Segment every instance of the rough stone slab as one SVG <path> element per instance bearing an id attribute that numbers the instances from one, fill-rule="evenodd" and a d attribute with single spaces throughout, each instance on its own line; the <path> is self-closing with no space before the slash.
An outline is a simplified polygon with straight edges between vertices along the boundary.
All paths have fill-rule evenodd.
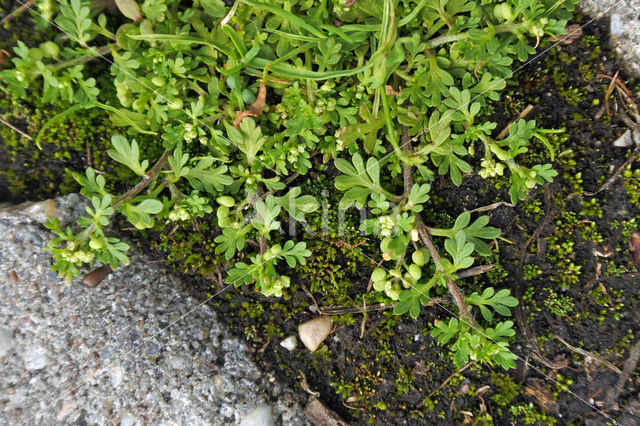
<path id="1" fill-rule="evenodd" d="M 580 0 L 579 5 L 580 9 L 588 15 L 592 17 L 607 16 L 610 20 L 611 41 L 618 59 L 630 72 L 640 77 L 640 0 Z"/>
<path id="2" fill-rule="evenodd" d="M 3 424 L 183 424 L 196 425 L 240 424 L 261 415 L 263 424 L 306 425 L 301 408 L 291 401 L 287 390 L 273 378 L 260 372 L 248 357 L 245 345 L 226 334 L 211 308 L 190 296 L 187 286 L 157 263 L 150 263 L 142 254 L 131 252 L 131 265 L 115 271 L 95 288 L 88 288 L 77 279 L 71 284 L 66 284 L 50 271 L 51 255 L 43 249 L 50 237 L 49 231 L 33 219 L 17 211 L 5 212 L 0 219 L 0 417 Z M 72 209 L 63 205 L 70 199 L 57 199 L 61 209 Z M 10 280 L 10 270 L 15 270 L 18 280 Z M 78 199 L 71 197 L 76 208 Z"/>

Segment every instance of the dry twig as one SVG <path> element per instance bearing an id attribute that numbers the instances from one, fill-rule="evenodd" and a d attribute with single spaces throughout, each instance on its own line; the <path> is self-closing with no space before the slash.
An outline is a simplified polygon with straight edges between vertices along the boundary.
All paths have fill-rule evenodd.
<path id="1" fill-rule="evenodd" d="M 608 391 L 605 402 L 605 406 L 611 406 L 615 403 L 623 389 L 625 382 L 628 380 L 635 369 L 640 359 L 640 339 L 631 350 L 628 359 L 625 361 L 622 373 L 619 377 L 615 386 Z"/>
<path id="2" fill-rule="evenodd" d="M 28 0 L 28 1 L 24 3 L 19 7 L 3 18 L 0 22 L 0 24 L 4 24 L 4 23 L 21 14 L 27 9 L 31 7 L 34 4 L 35 0 Z"/>
<path id="3" fill-rule="evenodd" d="M 482 206 L 468 211 L 469 213 L 482 212 L 493 210 L 499 207 L 503 206 L 510 207 L 514 207 L 515 205 L 511 203 L 502 201 L 500 202 L 494 203 L 486 206 Z"/>
<path id="4" fill-rule="evenodd" d="M 466 269 L 456 274 L 459 279 L 463 279 L 468 278 L 482 274 L 492 270 L 495 268 L 495 264 L 488 264 L 486 265 L 482 265 Z"/>
<path id="5" fill-rule="evenodd" d="M 585 357 L 588 357 L 593 359 L 599 363 L 603 364 L 616 373 L 620 374 L 623 372 L 610 362 L 597 356 L 590 352 L 580 348 L 575 347 L 571 345 L 559 336 L 555 335 L 558 340 L 565 345 L 568 349 L 581 355 Z"/>
<path id="6" fill-rule="evenodd" d="M 304 373 L 300 370 L 298 370 L 299 374 L 300 382 L 300 384 L 303 390 L 304 390 L 311 395 L 315 397 L 319 397 L 320 396 L 320 392 L 314 391 L 311 390 L 308 383 L 307 379 Z"/>
<path id="7" fill-rule="evenodd" d="M 0 123 L 8 127 L 21 135 L 29 140 L 33 140 L 33 138 L 24 132 L 19 129 L 0 117 Z"/>
<path id="8" fill-rule="evenodd" d="M 631 154 L 627 159 L 614 173 L 597 191 L 593 192 L 584 192 L 584 195 L 589 197 L 594 196 L 606 189 L 613 183 L 616 179 L 634 160 L 640 151 L 640 146 L 638 144 Z"/>
<path id="9" fill-rule="evenodd" d="M 469 362 L 452 374 L 437 388 L 428 395 L 428 398 L 431 398 L 434 394 L 445 386 L 455 375 L 460 373 L 470 367 L 473 363 L 473 361 L 469 361 Z"/>
<path id="10" fill-rule="evenodd" d="M 508 134 L 510 126 L 515 123 L 521 119 L 525 118 L 534 108 L 534 106 L 530 104 L 520 112 L 520 113 L 517 118 L 509 122 L 501 131 L 496 138 L 498 140 L 504 139 Z"/>

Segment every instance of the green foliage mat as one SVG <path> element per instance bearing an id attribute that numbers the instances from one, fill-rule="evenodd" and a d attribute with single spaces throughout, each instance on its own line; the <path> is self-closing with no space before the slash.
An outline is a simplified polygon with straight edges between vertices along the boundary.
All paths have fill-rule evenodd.
<path id="1" fill-rule="evenodd" d="M 522 211 L 538 215 L 542 210 L 535 191 L 558 176 L 551 162 L 565 172 L 571 153 L 558 121 L 545 122 L 559 130 L 541 129 L 534 120 L 518 119 L 501 132 L 496 122 L 518 115 L 518 105 L 502 103 L 507 113 L 492 119 L 495 101 L 513 94 L 506 81 L 549 38 L 563 34 L 576 1 L 361 0 L 344 4 L 340 1 L 238 1 L 229 6 L 219 0 L 195 1 L 189 8 L 173 0 L 117 1 L 118 10 L 109 11 L 104 3 L 38 1 L 31 12 L 36 25 L 54 34 L 50 39 L 18 41 L 9 66 L 0 72 L 3 93 L 16 99 L 38 99 L 37 106 L 55 104 L 55 112 L 32 143 L 45 150 L 50 136 L 76 117 L 109 117 L 116 131 L 102 139 L 104 127 L 96 130 L 102 142 L 95 148 L 125 173 L 112 174 L 102 161 L 72 176 L 91 203 L 75 227 L 61 228 L 55 220 L 46 225 L 57 235 L 50 244 L 58 274 L 71 281 L 83 266 L 128 264 L 127 246 L 111 229 L 122 218 L 169 253 L 169 259 L 224 286 L 237 286 L 251 299 L 254 290 L 270 300 L 292 322 L 308 292 L 331 304 L 388 307 L 378 323 L 380 343 L 390 338 L 399 314 L 419 323 L 417 339 L 446 346 L 439 371 L 451 363 L 458 369 L 473 364 L 513 369 L 517 356 L 508 348 L 515 334 L 512 310 L 521 321 L 523 309 L 506 285 L 508 254 L 499 249 L 517 240 L 504 217 L 493 218 L 483 212 L 526 201 Z M 383 360 L 365 349 L 372 361 L 361 366 L 365 384 L 338 377 L 333 386 L 343 399 L 364 409 L 387 409 L 377 390 L 376 363 L 397 375 L 396 396 L 409 394 L 417 373 L 405 365 L 393 369 L 397 354 L 389 347 Z M 572 247 L 561 231 L 550 239 L 549 262 L 560 265 L 560 274 L 554 280 L 562 291 L 576 283 L 581 266 L 572 260 Z M 546 308 L 558 317 L 572 312 L 571 301 L 549 288 Z M 262 331 L 248 325 L 243 332 L 254 340 L 282 338 L 282 330 L 268 323 Z M 266 311 L 262 306 L 230 301 L 229 307 L 257 319 Z M 508 400 L 516 387 L 501 376 L 494 377 L 506 391 L 499 401 Z M 580 89 L 568 87 L 560 95 L 579 106 Z M 524 404 L 510 414 L 541 420 Z M 95 71 L 90 64 L 109 62 L 110 76 Z M 438 402 L 428 397 L 421 403 L 432 412 Z M 535 278 L 543 271 L 529 266 L 525 276 Z M 350 326 L 354 317 L 335 318 Z M 330 360 L 326 346 L 317 355 Z M 426 413 L 415 409 L 417 419 Z"/>

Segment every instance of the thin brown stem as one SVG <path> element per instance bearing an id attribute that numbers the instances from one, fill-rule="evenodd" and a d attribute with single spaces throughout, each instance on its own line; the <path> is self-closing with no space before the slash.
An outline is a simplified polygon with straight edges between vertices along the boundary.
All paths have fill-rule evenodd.
<path id="1" fill-rule="evenodd" d="M 162 169 L 166 163 L 172 151 L 166 150 L 162 156 L 154 166 L 150 172 L 144 176 L 142 180 L 135 186 L 122 196 L 115 201 L 112 206 L 115 211 L 123 203 L 133 198 L 141 192 L 157 175 Z"/>
<path id="2" fill-rule="evenodd" d="M 21 135 L 29 140 L 33 140 L 33 138 L 29 135 L 19 129 L 11 124 L 0 117 L 0 123 L 8 127 Z"/>
<path id="3" fill-rule="evenodd" d="M 495 139 L 498 140 L 504 139 L 509 133 L 509 129 L 511 125 L 524 118 L 534 109 L 533 105 L 529 104 L 525 109 L 520 112 L 517 118 L 509 122 L 502 130 Z"/>
<path id="4" fill-rule="evenodd" d="M 473 364 L 473 361 L 469 361 L 469 362 L 452 374 L 437 388 L 428 395 L 428 398 L 432 397 L 435 393 L 444 387 L 455 375 L 460 373 L 467 369 L 468 368 Z"/>
<path id="5" fill-rule="evenodd" d="M 606 189 L 615 181 L 618 177 L 634 160 L 640 152 L 640 144 L 635 148 L 627 159 L 614 173 L 599 189 L 594 192 L 584 192 L 584 195 L 589 197 L 594 196 Z"/>
<path id="6" fill-rule="evenodd" d="M 617 382 L 607 393 L 605 401 L 606 406 L 612 406 L 617 400 L 624 387 L 625 384 L 629 379 L 636 368 L 640 359 L 640 339 L 630 351 L 629 357 L 624 364 L 622 373 L 619 377 Z"/>
<path id="7" fill-rule="evenodd" d="M 440 262 L 440 257 L 431 240 L 425 224 L 420 223 L 418 227 L 419 234 L 422 242 L 429 251 L 434 262 L 437 270 L 443 274 L 447 283 L 450 292 L 464 321 L 473 327 L 476 327 L 476 324 L 468 309 L 463 297 L 457 286 L 451 277 L 444 271 Z"/>
<path id="8" fill-rule="evenodd" d="M 260 235 L 259 238 L 259 244 L 260 256 L 264 255 L 267 249 L 266 239 L 265 239 L 264 235 Z"/>
<path id="9" fill-rule="evenodd" d="M 21 6 L 14 10 L 0 21 L 0 24 L 4 24 L 4 23 L 21 14 L 27 9 L 31 7 L 34 4 L 35 0 L 29 0 L 25 3 L 21 4 Z"/>

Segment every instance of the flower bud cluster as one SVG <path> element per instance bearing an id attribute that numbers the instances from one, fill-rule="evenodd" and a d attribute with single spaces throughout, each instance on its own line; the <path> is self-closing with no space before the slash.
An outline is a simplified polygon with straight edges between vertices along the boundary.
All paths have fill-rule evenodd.
<path id="1" fill-rule="evenodd" d="M 168 219 L 171 221 L 185 221 L 191 218 L 191 216 L 187 210 L 183 207 L 176 205 L 175 205 L 173 210 L 168 214 Z"/>
<path id="2" fill-rule="evenodd" d="M 495 161 L 490 157 L 485 157 L 481 163 L 482 168 L 479 172 L 479 175 L 484 178 L 498 176 L 502 176 L 504 172 L 504 165 Z"/>
<path id="3" fill-rule="evenodd" d="M 306 149 L 305 145 L 301 144 L 296 147 L 293 147 L 289 148 L 289 153 L 287 157 L 287 160 L 292 164 L 297 162 L 299 154 L 300 154 L 306 151 Z"/>
<path id="4" fill-rule="evenodd" d="M 384 237 L 390 236 L 395 224 L 393 217 L 389 216 L 382 216 L 377 220 L 379 220 L 380 228 L 380 235 Z"/>
<path id="5" fill-rule="evenodd" d="M 184 126 L 185 133 L 184 136 L 184 140 L 188 143 L 190 142 L 197 137 L 197 133 L 192 124 L 190 123 L 185 123 Z"/>
<path id="6" fill-rule="evenodd" d="M 268 297 L 282 297 L 284 288 L 288 288 L 290 285 L 290 278 L 284 275 L 272 283 L 272 285 L 264 290 L 263 294 Z"/>
<path id="7" fill-rule="evenodd" d="M 320 115 L 326 111 L 332 111 L 334 110 L 337 103 L 336 99 L 332 98 L 330 98 L 330 99 L 326 101 L 322 99 L 318 100 L 314 109 L 314 113 Z"/>
<path id="8" fill-rule="evenodd" d="M 92 252 L 81 250 L 76 250 L 76 243 L 71 241 L 67 241 L 67 248 L 60 251 L 59 256 L 64 260 L 74 264 L 79 262 L 86 263 L 90 263 L 96 255 Z"/>

